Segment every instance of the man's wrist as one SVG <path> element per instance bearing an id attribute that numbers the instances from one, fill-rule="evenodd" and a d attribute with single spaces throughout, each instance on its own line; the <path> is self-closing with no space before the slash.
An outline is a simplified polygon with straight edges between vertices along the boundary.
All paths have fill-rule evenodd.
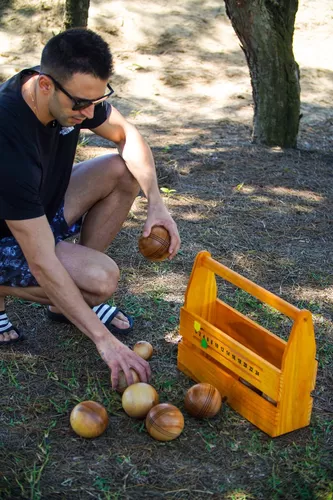
<path id="1" fill-rule="evenodd" d="M 92 335 L 91 334 L 91 339 L 92 339 L 96 346 L 101 345 L 107 342 L 110 346 L 110 344 L 116 346 L 119 342 L 113 334 L 103 325 L 102 324 L 102 328 L 96 331 L 96 329 Z"/>
<path id="2" fill-rule="evenodd" d="M 152 208 L 162 206 L 164 206 L 164 203 L 162 198 L 159 192 L 156 193 L 148 194 L 147 198 L 148 204 L 148 206 Z"/>
<path id="3" fill-rule="evenodd" d="M 158 185 L 154 183 L 155 184 L 151 186 L 150 189 L 147 190 L 146 195 L 149 205 L 156 205 L 163 204 L 163 202 L 159 189 Z"/>

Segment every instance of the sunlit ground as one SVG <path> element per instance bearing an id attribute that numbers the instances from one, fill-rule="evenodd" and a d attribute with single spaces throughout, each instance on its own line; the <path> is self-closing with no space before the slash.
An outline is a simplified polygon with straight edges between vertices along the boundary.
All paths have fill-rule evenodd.
<path id="1" fill-rule="evenodd" d="M 115 73 L 114 80 L 116 105 L 138 125 L 150 124 L 162 127 L 165 121 L 177 127 L 187 128 L 192 120 L 197 121 L 231 119 L 235 122 L 251 124 L 253 114 L 252 95 L 248 69 L 237 38 L 225 13 L 224 3 L 219 0 L 211 0 L 199 5 L 193 0 L 189 0 L 178 5 L 172 3 L 149 1 L 142 3 L 133 1 L 103 2 L 91 0 L 89 27 L 101 31 L 111 45 L 115 58 Z M 329 116 L 333 94 L 333 59 L 329 48 L 333 35 L 333 8 L 330 0 L 304 0 L 300 2 L 295 26 L 294 47 L 295 57 L 300 66 L 301 76 L 303 123 L 312 126 Z M 60 28 L 53 19 L 47 2 L 40 3 L 36 0 L 28 2 L 30 9 L 20 0 L 15 2 L 22 7 L 14 17 L 4 11 L 0 28 L 0 61 L 2 74 L 9 76 L 22 68 L 38 63 L 42 44 Z M 63 2 L 59 1 L 52 8 L 61 9 Z M 187 113 L 185 120 L 181 111 L 185 105 Z M 195 131 L 187 131 L 189 138 L 195 136 Z"/>

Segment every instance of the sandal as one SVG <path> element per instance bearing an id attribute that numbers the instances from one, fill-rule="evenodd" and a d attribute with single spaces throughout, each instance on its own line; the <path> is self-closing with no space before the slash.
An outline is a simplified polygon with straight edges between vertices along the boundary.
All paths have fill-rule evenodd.
<path id="1" fill-rule="evenodd" d="M 108 329 L 111 333 L 116 334 L 127 334 L 131 332 L 133 328 L 133 318 L 117 307 L 106 304 L 101 304 L 92 308 L 97 315 L 101 321 Z M 53 321 L 61 323 L 72 324 L 70 320 L 64 315 L 60 313 L 56 313 L 51 311 L 47 308 L 47 317 Z M 127 319 L 129 323 L 129 327 L 124 329 L 119 328 L 111 323 L 114 318 L 120 311 Z"/>
<path id="2" fill-rule="evenodd" d="M 0 335 L 5 333 L 11 331 L 11 330 L 17 333 L 18 337 L 8 340 L 4 340 L 0 343 L 0 347 L 8 345 L 15 343 L 24 339 L 24 335 L 16 328 L 15 329 L 9 320 L 7 315 L 4 311 L 0 311 Z"/>

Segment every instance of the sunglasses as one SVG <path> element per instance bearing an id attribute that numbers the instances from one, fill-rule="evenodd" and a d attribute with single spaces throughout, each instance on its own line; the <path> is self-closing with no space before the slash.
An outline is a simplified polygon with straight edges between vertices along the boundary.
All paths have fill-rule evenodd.
<path id="1" fill-rule="evenodd" d="M 114 91 L 108 82 L 107 86 L 109 92 L 99 98 L 93 100 L 87 99 L 81 99 L 73 97 L 72 95 L 63 88 L 61 84 L 50 75 L 45 73 L 39 73 L 42 75 L 49 77 L 53 82 L 55 86 L 69 98 L 73 101 L 72 110 L 82 110 L 92 105 L 98 104 L 104 101 L 114 93 Z"/>

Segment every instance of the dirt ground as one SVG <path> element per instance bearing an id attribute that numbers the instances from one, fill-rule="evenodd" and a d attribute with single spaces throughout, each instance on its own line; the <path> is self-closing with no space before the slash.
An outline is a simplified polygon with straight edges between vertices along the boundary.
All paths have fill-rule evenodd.
<path id="1" fill-rule="evenodd" d="M 163 498 L 178 499 L 332 499 L 333 330 L 332 325 L 333 289 L 332 266 L 333 153 L 333 64 L 330 47 L 333 33 L 333 8 L 330 0 L 300 2 L 293 49 L 301 70 L 302 114 L 297 150 L 261 147 L 251 143 L 252 104 L 251 87 L 246 63 L 221 1 L 95 1 L 91 1 L 89 26 L 104 36 L 113 50 L 115 67 L 113 104 L 137 126 L 152 147 L 163 197 L 178 225 L 183 246 L 175 261 L 152 265 L 138 254 L 137 242 L 145 217 L 145 199 L 139 196 L 124 227 L 108 251 L 121 268 L 121 281 L 114 301 L 136 317 L 134 335 L 124 341 L 131 346 L 143 338 L 153 343 L 155 351 L 151 362 L 154 384 L 162 401 L 170 401 L 185 412 L 185 430 L 177 440 L 166 444 L 151 440 L 141 421 L 133 421 L 122 412 L 120 396 L 110 390 L 109 375 L 90 341 L 73 328 L 55 326 L 48 321 L 43 307 L 8 298 L 7 309 L 12 321 L 27 333 L 27 340 L 18 347 L 0 353 L 2 413 L 0 417 L 0 498 L 86 499 L 90 498 L 113 499 Z M 177 345 L 179 341 L 179 315 L 194 259 L 200 250 L 209 250 L 213 258 L 300 308 L 309 309 L 313 314 L 319 364 L 311 427 L 272 440 L 225 404 L 221 413 L 212 420 L 195 420 L 186 415 L 182 399 L 193 381 L 177 370 Z M 37 64 L 42 44 L 62 26 L 63 2 L 0 0 L 0 72 L 3 80 L 21 68 Z M 94 399 L 104 404 L 111 418 L 108 430 L 100 439 L 90 441 L 77 438 L 69 427 L 69 414 L 74 405 L 82 399 Z M 282 316 L 270 314 L 253 300 L 218 281 L 220 297 L 279 335 L 287 339 L 291 324 Z M 78 150 L 78 160 L 110 152 L 110 145 L 87 132 Z"/>

